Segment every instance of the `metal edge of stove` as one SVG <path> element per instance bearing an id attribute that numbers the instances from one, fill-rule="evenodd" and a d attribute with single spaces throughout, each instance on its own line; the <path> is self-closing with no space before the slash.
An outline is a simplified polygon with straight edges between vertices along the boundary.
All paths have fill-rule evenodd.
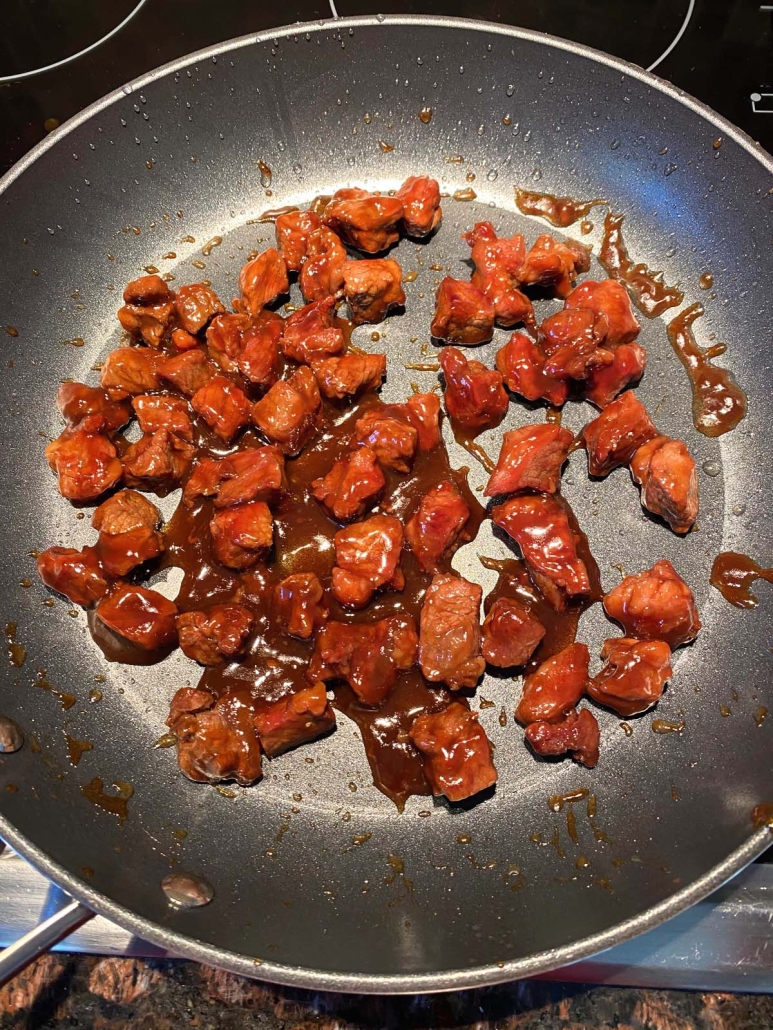
<path id="1" fill-rule="evenodd" d="M 725 991 L 764 992 L 773 988 L 773 864 L 760 863 L 750 866 L 710 896 L 661 925 L 640 936 L 590 958 L 563 967 L 537 978 L 557 981 L 637 987 Z M 0 856 L 0 948 L 8 947 L 36 923 L 52 915 L 70 901 L 69 896 L 7 847 Z M 176 956 L 137 937 L 99 915 L 54 947 L 54 951 L 95 955 L 146 958 L 172 958 Z"/>

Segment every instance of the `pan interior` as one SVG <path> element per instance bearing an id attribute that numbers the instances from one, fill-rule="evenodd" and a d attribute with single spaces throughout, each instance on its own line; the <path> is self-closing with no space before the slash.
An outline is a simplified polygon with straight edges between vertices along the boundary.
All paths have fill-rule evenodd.
<path id="1" fill-rule="evenodd" d="M 23 836 L 57 865 L 46 867 L 103 909 L 193 955 L 223 948 L 223 963 L 289 982 L 375 989 L 389 977 L 394 988 L 470 983 L 518 974 L 543 952 L 542 965 L 563 960 L 580 939 L 585 951 L 613 942 L 615 927 L 674 897 L 750 841 L 752 805 L 770 798 L 769 722 L 756 725 L 770 692 L 770 597 L 761 586 L 761 607 L 745 613 L 729 607 L 707 583 L 712 559 L 723 548 L 744 551 L 764 562 L 773 550 L 766 508 L 772 458 L 768 440 L 770 356 L 758 343 L 772 322 L 762 285 L 773 278 L 768 168 L 732 136 L 716 148 L 717 127 L 652 83 L 542 39 L 447 23 L 394 21 L 311 27 L 202 56 L 130 89 L 81 121 L 4 185 L 1 262 L 4 377 L 0 381 L 6 516 L 0 524 L 0 589 L 27 661 L 4 670 L 2 710 L 24 726 L 29 745 L 0 761 L 0 808 L 10 837 Z M 689 383 L 666 338 L 664 320 L 642 321 L 649 363 L 639 394 L 661 431 L 686 440 L 698 463 L 702 503 L 698 531 L 681 540 L 643 513 L 627 471 L 591 483 L 581 451 L 572 455 L 562 483 L 599 564 L 605 588 L 665 556 L 693 587 L 705 629 L 695 644 L 676 655 L 673 681 L 655 714 L 685 725 L 683 733 L 653 734 L 651 713 L 632 721 L 629 737 L 612 714 L 599 712 L 603 754 L 597 770 L 533 759 L 511 717 L 519 686 L 506 676 L 486 676 L 472 702 L 495 745 L 500 781 L 492 798 L 463 806 L 412 797 L 402 815 L 373 786 L 355 726 L 342 716 L 334 736 L 273 761 L 257 788 L 220 791 L 188 783 L 177 773 L 174 750 L 155 748 L 174 689 L 198 679 L 197 669 L 179 654 L 154 667 L 108 665 L 88 636 L 85 619 L 60 599 L 50 608 L 27 552 L 54 543 L 79 546 L 90 539 L 89 523 L 58 497 L 42 451 L 60 427 L 52 399 L 60 379 L 97 380 L 93 368 L 121 339 L 114 319 L 123 284 L 149 265 L 175 276 L 173 285 L 208 279 L 225 300 L 235 295 L 239 269 L 252 249 L 271 245 L 272 226 L 255 220 L 265 211 L 355 184 L 386 191 L 417 171 L 436 176 L 444 191 L 473 190 L 474 200 L 445 199 L 443 229 L 425 245 L 402 241 L 392 255 L 411 273 L 405 314 L 354 336 L 359 346 L 389 355 L 385 400 L 405 400 L 413 382 L 431 389 L 437 374 L 404 368 L 434 355 L 428 332 L 436 283 L 445 274 L 469 277 L 468 249 L 459 236 L 477 220 L 490 219 L 501 234 L 560 232 L 515 211 L 513 185 L 584 198 L 602 196 L 624 214 L 630 251 L 707 306 L 698 337 L 728 341 L 725 358 L 749 396 L 749 416 L 733 434 L 711 441 L 691 427 Z M 171 868 L 202 875 L 216 888 L 212 904 L 190 912 L 167 908 L 159 883 Z M 494 580 L 477 556 L 505 557 L 508 546 L 486 526 L 454 559 L 458 571 L 490 589 Z M 89 803 L 80 789 L 96 777 L 133 786 L 125 823 Z M 480 440 L 495 458 L 501 431 L 544 419 L 544 412 L 513 403 L 506 423 Z M 597 606 L 584 615 L 579 634 L 596 656 L 604 637 L 616 633 Z M 594 818 L 583 800 L 553 813 L 547 799 L 580 788 L 597 797 Z M 456 466 L 469 465 L 473 489 L 487 478 L 472 457 L 449 442 Z M 92 743 L 76 768 L 67 761 L 68 737 Z M 564 422 L 577 431 L 594 413 L 574 403 Z M 506 332 L 473 355 L 490 365 Z M 698 289 L 706 272 L 715 276 L 712 293 Z M 584 241 L 598 244 L 603 217 Z M 65 711 L 61 694 L 77 698 Z"/>

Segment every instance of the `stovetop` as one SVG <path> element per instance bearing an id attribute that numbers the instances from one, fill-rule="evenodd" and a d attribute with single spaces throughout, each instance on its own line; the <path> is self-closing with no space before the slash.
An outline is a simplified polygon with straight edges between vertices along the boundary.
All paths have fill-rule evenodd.
<path id="1" fill-rule="evenodd" d="M 157 66 L 205 46 L 290 22 L 359 14 L 404 13 L 465 16 L 537 29 L 586 44 L 653 70 L 724 115 L 773 152 L 773 5 L 753 0 L 476 0 L 294 0 L 290 6 L 197 0 L 4 0 L 0 53 L 0 173 L 6 170 L 52 129 L 107 92 Z"/>

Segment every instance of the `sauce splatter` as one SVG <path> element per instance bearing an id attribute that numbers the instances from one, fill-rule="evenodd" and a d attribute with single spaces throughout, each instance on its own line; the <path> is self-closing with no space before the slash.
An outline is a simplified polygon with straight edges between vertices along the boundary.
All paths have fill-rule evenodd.
<path id="1" fill-rule="evenodd" d="M 452 195 L 453 200 L 464 202 L 474 200 L 477 198 L 477 194 L 472 187 L 466 187 L 455 191 Z"/>
<path id="2" fill-rule="evenodd" d="M 758 599 L 751 589 L 754 582 L 759 579 L 773 583 L 773 568 L 762 568 L 752 559 L 746 555 L 733 551 L 720 553 L 715 559 L 711 571 L 710 582 L 722 595 L 730 603 L 736 607 L 748 609 L 758 606 Z"/>
<path id="3" fill-rule="evenodd" d="M 68 734 L 65 734 L 68 757 L 71 765 L 76 766 L 78 765 L 83 754 L 93 749 L 93 744 L 88 741 L 77 740 Z"/>
<path id="4" fill-rule="evenodd" d="M 209 257 L 214 249 L 222 244 L 222 236 L 214 236 L 203 245 L 201 253 L 205 256 Z"/>
<path id="5" fill-rule="evenodd" d="M 552 812 L 559 812 L 563 809 L 565 804 L 576 802 L 588 798 L 590 794 L 589 788 L 578 788 L 562 795 L 552 795 L 548 800 L 548 806 Z"/>
<path id="6" fill-rule="evenodd" d="M 420 110 L 418 117 L 420 121 L 424 124 L 430 124 L 433 114 L 433 109 L 429 107 L 425 107 Z"/>
<path id="7" fill-rule="evenodd" d="M 516 205 L 523 214 L 545 218 L 551 224 L 560 228 L 565 228 L 586 217 L 595 206 L 606 205 L 607 201 L 600 199 L 585 201 L 579 201 L 569 197 L 560 197 L 516 188 L 515 193 Z"/>
<path id="8" fill-rule="evenodd" d="M 26 660 L 27 654 L 26 649 L 16 640 L 17 626 L 17 622 L 8 622 L 5 626 L 5 631 L 8 658 L 12 666 L 19 668 L 23 666 Z"/>
<path id="9" fill-rule="evenodd" d="M 651 725 L 652 731 L 658 734 L 665 734 L 672 733 L 681 734 L 685 727 L 685 720 L 676 721 L 672 721 L 661 719 L 654 719 Z"/>
<path id="10" fill-rule="evenodd" d="M 117 796 L 105 793 L 103 780 L 99 777 L 94 777 L 89 783 L 81 787 L 81 791 L 86 798 L 98 807 L 109 813 L 118 817 L 120 823 L 124 822 L 128 815 L 128 801 L 133 796 L 134 790 L 131 784 L 116 780 L 113 784 L 117 791 Z"/>
<path id="11" fill-rule="evenodd" d="M 697 430 L 709 437 L 718 437 L 734 429 L 745 416 L 747 408 L 747 398 L 728 370 L 712 365 L 711 360 L 724 352 L 726 348 L 723 343 L 704 349 L 697 344 L 692 328 L 693 323 L 704 314 L 704 307 L 696 302 L 671 321 L 667 328 L 669 339 L 674 350 L 687 371 L 692 386 L 693 398 L 693 421 Z"/>
<path id="12" fill-rule="evenodd" d="M 598 260 L 612 278 L 623 283 L 630 291 L 638 308 L 646 317 L 655 318 L 671 307 L 679 305 L 684 300 L 684 294 L 679 288 L 665 285 L 662 272 L 652 272 L 644 263 L 637 264 L 630 258 L 622 234 L 623 216 L 611 212 L 605 217 L 604 234 Z"/>

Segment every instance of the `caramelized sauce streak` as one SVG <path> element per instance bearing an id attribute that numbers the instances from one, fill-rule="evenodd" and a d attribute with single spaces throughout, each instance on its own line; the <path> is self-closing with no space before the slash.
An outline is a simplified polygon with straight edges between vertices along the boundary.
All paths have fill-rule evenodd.
<path id="1" fill-rule="evenodd" d="M 737 552 L 722 552 L 716 558 L 712 567 L 710 580 L 712 585 L 717 588 L 728 602 L 739 608 L 755 608 L 758 604 L 758 598 L 751 592 L 751 587 L 758 578 L 773 583 L 773 568 L 761 568 L 752 558 Z"/>
<path id="2" fill-rule="evenodd" d="M 463 432 L 455 429 L 454 434 L 456 442 L 471 454 L 483 467 L 490 475 L 496 467 L 496 463 L 481 445 L 472 438 Z"/>
<path id="3" fill-rule="evenodd" d="M 556 227 L 565 228 L 586 217 L 595 206 L 606 205 L 607 201 L 600 199 L 596 199 L 588 201 L 579 201 L 569 197 L 560 197 L 528 191 L 516 188 L 515 195 L 516 205 L 523 214 L 542 217 Z"/>
<path id="4" fill-rule="evenodd" d="M 671 287 L 664 283 L 662 273 L 650 271 L 645 264 L 635 264 L 629 256 L 622 234 L 622 225 L 625 217 L 611 212 L 605 217 L 604 234 L 599 255 L 600 262 L 611 277 L 623 283 L 631 292 L 638 308 L 646 316 L 652 318 L 657 317 L 669 308 L 679 305 L 685 296 L 677 287 Z"/>
<path id="5" fill-rule="evenodd" d="M 734 429 L 745 416 L 748 400 L 729 370 L 712 365 L 711 359 L 724 352 L 724 344 L 703 350 L 697 343 L 691 326 L 704 312 L 703 306 L 697 302 L 688 308 L 670 322 L 667 328 L 669 338 L 673 348 L 686 370 L 691 381 L 693 396 L 693 421 L 696 429 L 709 437 L 718 437 Z"/>

